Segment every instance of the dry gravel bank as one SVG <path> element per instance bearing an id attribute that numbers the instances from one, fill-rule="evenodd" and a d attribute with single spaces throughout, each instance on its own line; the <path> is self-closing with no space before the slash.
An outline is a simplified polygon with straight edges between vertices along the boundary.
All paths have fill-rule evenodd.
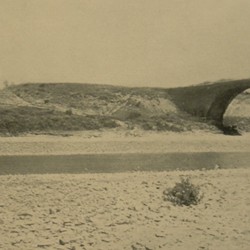
<path id="1" fill-rule="evenodd" d="M 49 175 L 7 176 L 0 176 L 0 190 L 1 194 L 0 211 L 0 248 L 7 250 L 21 249 L 25 250 L 44 249 L 77 249 L 100 250 L 107 249 L 111 250 L 124 249 L 133 250 L 166 249 L 175 250 L 184 249 L 237 250 L 248 250 L 250 245 L 250 169 L 239 169 L 237 170 L 224 170 L 172 172 L 145 172 L 114 174 Z M 176 207 L 163 199 L 163 191 L 179 180 L 181 176 L 189 176 L 194 184 L 200 184 L 205 198 L 196 206 L 190 207 Z"/>
<path id="2" fill-rule="evenodd" d="M 177 152 L 248 152 L 250 148 L 250 133 L 247 133 L 242 136 L 225 136 L 221 134 L 212 134 L 202 132 L 190 133 L 183 133 L 179 134 L 175 133 L 144 133 L 140 131 L 133 131 L 125 133 L 105 132 L 100 132 L 91 132 L 77 133 L 70 137 L 38 135 L 32 135 L 16 137 L 0 137 L 0 155 L 42 155 L 47 154 L 51 155 L 56 154 L 85 154 L 108 153 L 154 153 Z"/>

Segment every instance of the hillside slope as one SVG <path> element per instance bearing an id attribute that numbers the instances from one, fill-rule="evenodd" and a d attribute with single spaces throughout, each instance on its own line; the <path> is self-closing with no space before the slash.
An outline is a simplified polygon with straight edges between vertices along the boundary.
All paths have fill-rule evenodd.
<path id="1" fill-rule="evenodd" d="M 159 88 L 130 88 L 107 85 L 63 83 L 46 83 L 35 84 L 30 83 L 26 84 L 11 86 L 0 91 L 0 134 L 7 134 L 34 133 L 51 133 L 63 131 L 72 131 L 89 130 L 113 128 L 132 129 L 137 128 L 146 130 L 169 131 L 178 131 L 176 132 L 205 129 L 212 131 L 217 131 L 217 129 L 210 125 L 179 110 L 171 101 L 168 95 L 167 89 Z M 248 99 L 242 102 L 246 103 L 250 101 Z"/>

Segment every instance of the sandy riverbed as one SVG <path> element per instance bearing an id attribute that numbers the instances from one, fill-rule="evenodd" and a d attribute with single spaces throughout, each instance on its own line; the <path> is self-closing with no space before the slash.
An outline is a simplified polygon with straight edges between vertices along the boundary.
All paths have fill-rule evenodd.
<path id="1" fill-rule="evenodd" d="M 221 169 L 206 171 L 139 172 L 129 173 L 101 174 L 86 174 L 72 175 L 68 174 L 48 175 L 14 175 L 0 176 L 0 249 L 8 250 L 59 249 L 117 250 L 124 249 L 138 250 L 163 249 L 174 250 L 178 249 L 245 250 L 249 249 L 250 243 L 250 168 L 248 169 Z M 203 133 L 171 134 L 159 134 L 155 133 L 144 135 L 132 134 L 124 136 L 119 134 L 103 135 L 98 132 L 87 134 L 75 135 L 71 137 L 37 136 L 30 136 L 11 138 L 0 138 L 0 155 L 28 154 L 55 154 L 137 152 L 248 152 L 250 148 L 250 138 L 249 134 L 239 137 L 234 137 L 219 135 L 208 135 Z M 163 199 L 163 191 L 178 182 L 181 176 L 189 176 L 194 184 L 200 184 L 204 197 L 197 206 L 187 207 L 176 207 Z"/>
<path id="2" fill-rule="evenodd" d="M 20 249 L 26 250 L 41 249 L 94 249 L 107 250 L 129 249 L 133 250 L 150 249 L 176 249 L 247 250 L 250 245 L 250 169 L 239 169 L 237 170 L 224 170 L 172 172 L 149 172 L 106 174 L 54 175 L 0 176 L 0 190 L 1 194 L 0 211 L 0 248 L 5 250 Z M 163 199 L 163 191 L 179 180 L 181 176 L 189 176 L 194 184 L 199 184 L 204 195 L 200 204 L 192 207 L 176 207 Z"/>
<path id="3" fill-rule="evenodd" d="M 0 137 L 0 155 L 25 155 L 64 154 L 85 154 L 108 153 L 156 153 L 179 152 L 248 152 L 250 149 L 250 133 L 247 133 L 242 136 L 225 136 L 221 134 L 214 134 L 201 132 L 191 133 L 183 133 L 179 134 L 175 133 L 144 133 L 141 131 L 132 131 L 128 133 L 106 132 L 91 132 L 77 133 L 69 137 L 56 136 L 40 135 L 39 136 L 29 135 L 17 137 Z"/>

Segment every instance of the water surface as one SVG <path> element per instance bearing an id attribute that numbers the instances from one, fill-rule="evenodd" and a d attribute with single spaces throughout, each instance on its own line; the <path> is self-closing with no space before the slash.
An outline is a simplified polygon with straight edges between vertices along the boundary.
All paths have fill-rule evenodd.
<path id="1" fill-rule="evenodd" d="M 217 164 L 221 168 L 246 168 L 250 166 L 250 154 L 246 152 L 235 152 L 237 153 L 223 152 L 185 153 L 164 153 L 140 154 L 136 153 L 116 154 L 98 154 L 76 155 L 44 155 L 38 156 L 34 155 L 16 156 L 0 156 L 0 175 L 9 174 L 35 174 L 58 173 L 108 173 L 132 171 L 146 171 L 181 170 L 214 169 Z"/>

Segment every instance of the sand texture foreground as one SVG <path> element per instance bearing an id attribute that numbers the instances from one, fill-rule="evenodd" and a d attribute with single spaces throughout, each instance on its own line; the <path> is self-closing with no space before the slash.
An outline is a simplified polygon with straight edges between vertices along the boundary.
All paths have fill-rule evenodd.
<path id="1" fill-rule="evenodd" d="M 132 250 L 169 249 L 200 249 L 223 250 L 249 249 L 250 243 L 250 169 L 224 170 L 219 170 L 205 171 L 141 172 L 128 173 L 106 174 L 54 175 L 24 175 L 0 176 L 0 190 L 1 194 L 0 209 L 0 249 L 8 250 L 19 249 L 27 250 L 40 249 L 82 249 L 109 250 L 128 249 Z M 178 182 L 181 176 L 189 176 L 194 184 L 199 184 L 204 195 L 203 199 L 198 205 L 190 207 L 173 206 L 170 202 L 163 199 L 163 191 Z"/>

